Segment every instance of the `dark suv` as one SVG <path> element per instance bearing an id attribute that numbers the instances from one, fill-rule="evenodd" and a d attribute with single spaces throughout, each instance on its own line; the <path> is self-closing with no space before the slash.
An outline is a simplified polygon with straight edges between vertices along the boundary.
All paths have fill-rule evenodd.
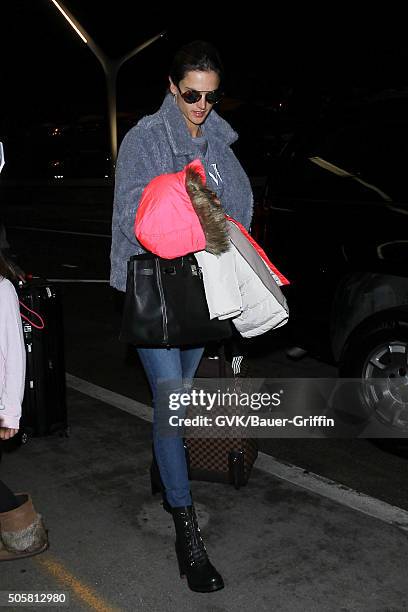
<path id="1" fill-rule="evenodd" d="M 371 405 L 373 401 L 379 418 L 398 430 L 408 430 L 408 132 L 407 97 L 386 97 L 382 96 L 328 118 L 306 135 L 292 139 L 271 168 L 262 200 L 257 203 L 252 232 L 279 268 L 293 281 L 287 292 L 291 315 L 291 327 L 298 345 L 339 366 L 340 375 L 373 381 L 364 402 Z"/>

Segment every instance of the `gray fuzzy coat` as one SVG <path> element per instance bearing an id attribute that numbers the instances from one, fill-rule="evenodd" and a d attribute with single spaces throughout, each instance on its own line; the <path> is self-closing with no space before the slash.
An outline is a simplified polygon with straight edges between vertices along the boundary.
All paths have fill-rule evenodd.
<path id="1" fill-rule="evenodd" d="M 131 256 L 145 251 L 134 235 L 134 222 L 137 208 L 145 186 L 158 175 L 180 171 L 193 159 L 200 158 L 205 168 L 207 177 L 207 186 L 216 193 L 221 202 L 225 212 L 248 228 L 251 222 L 253 207 L 253 197 L 248 177 L 237 159 L 230 146 L 238 137 L 230 125 L 213 110 L 209 115 L 202 127 L 202 131 L 208 142 L 207 155 L 203 157 L 199 148 L 193 142 L 183 117 L 171 94 L 167 94 L 159 112 L 141 119 L 138 124 L 127 133 L 121 145 L 117 162 L 112 227 L 111 264 L 110 286 L 122 291 L 126 291 L 127 262 Z"/>

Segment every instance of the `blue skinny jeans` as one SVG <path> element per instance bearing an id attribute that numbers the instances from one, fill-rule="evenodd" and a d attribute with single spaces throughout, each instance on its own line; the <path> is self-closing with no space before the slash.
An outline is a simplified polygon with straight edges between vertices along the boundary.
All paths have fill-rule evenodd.
<path id="1" fill-rule="evenodd" d="M 164 434 L 158 425 L 170 415 L 168 402 L 162 393 L 167 381 L 172 392 L 182 392 L 185 384 L 192 380 L 200 362 L 204 349 L 203 347 L 185 348 L 138 348 L 137 352 L 142 363 L 152 391 L 154 412 L 153 419 L 153 444 L 160 473 L 165 489 L 168 502 L 173 507 L 188 506 L 192 503 L 182 434 L 179 430 L 172 435 Z M 177 415 L 183 416 L 179 408 Z"/>

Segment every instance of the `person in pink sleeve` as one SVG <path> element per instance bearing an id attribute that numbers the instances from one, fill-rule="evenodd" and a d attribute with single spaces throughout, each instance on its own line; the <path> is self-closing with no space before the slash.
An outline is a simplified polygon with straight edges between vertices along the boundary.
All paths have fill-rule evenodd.
<path id="1" fill-rule="evenodd" d="M 26 358 L 18 300 L 13 284 L 3 274 L 0 278 L 0 405 L 0 439 L 8 439 L 12 437 L 18 432 L 21 413 L 21 405 L 24 393 L 25 371 Z"/>
<path id="2" fill-rule="evenodd" d="M 18 298 L 14 287 L 11 281 L 16 279 L 16 274 L 12 265 L 5 259 L 0 250 L 0 458 L 2 441 L 12 438 L 18 433 L 21 414 L 21 408 L 24 392 L 26 357 Z M 14 494 L 0 479 L 0 561 L 16 559 L 37 554 L 45 550 L 48 545 L 47 533 L 44 527 L 42 517 L 35 510 L 30 495 L 26 494 Z"/>

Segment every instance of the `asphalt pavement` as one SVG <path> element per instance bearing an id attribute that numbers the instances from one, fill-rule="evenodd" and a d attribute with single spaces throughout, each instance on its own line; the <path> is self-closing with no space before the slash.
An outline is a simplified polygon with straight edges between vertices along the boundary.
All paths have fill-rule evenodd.
<path id="1" fill-rule="evenodd" d="M 146 422 L 84 394 L 69 389 L 68 396 L 71 436 L 33 439 L 17 451 L 4 457 L 2 468 L 5 480 L 14 489 L 30 492 L 49 529 L 50 549 L 38 557 L 1 564 L 0 591 L 64 593 L 70 598 L 69 610 L 189 611 L 228 612 L 239 609 L 246 610 L 321 612 L 406 610 L 408 605 L 406 572 L 407 532 L 269 475 L 255 467 L 248 484 L 238 491 L 228 485 L 194 482 L 193 491 L 203 534 L 211 559 L 224 577 L 225 590 L 210 594 L 193 593 L 179 576 L 174 549 L 174 537 L 171 519 L 162 509 L 159 499 L 150 494 L 148 471 L 150 460 L 150 426 Z"/>

